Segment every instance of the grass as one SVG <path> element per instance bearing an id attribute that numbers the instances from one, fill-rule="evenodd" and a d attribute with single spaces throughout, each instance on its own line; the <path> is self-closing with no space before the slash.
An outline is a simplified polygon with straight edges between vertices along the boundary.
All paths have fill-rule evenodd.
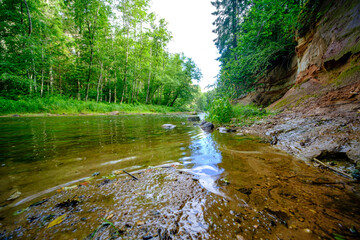
<path id="1" fill-rule="evenodd" d="M 244 105 L 239 104 L 235 105 L 230 105 L 231 109 L 226 109 L 226 111 L 222 108 L 217 108 L 214 110 L 208 112 L 207 120 L 219 125 L 229 125 L 244 126 L 248 126 L 270 115 L 274 115 L 276 113 L 264 109 L 254 105 Z M 216 116 L 222 116 L 225 115 L 227 116 L 220 118 Z"/>
<path id="2" fill-rule="evenodd" d="M 256 122 L 267 117 L 267 116 L 274 115 L 275 113 L 262 108 L 260 108 L 254 105 L 243 105 L 237 104 L 239 105 L 234 105 L 233 108 L 234 115 L 233 117 L 235 121 L 233 121 L 236 125 L 241 126 L 247 126 L 251 125 Z"/>
<path id="3" fill-rule="evenodd" d="M 0 97 L 0 115 L 23 114 L 37 114 L 41 113 L 62 114 L 96 113 L 106 113 L 116 111 L 127 113 L 156 113 L 179 112 L 186 111 L 189 109 L 181 108 L 177 108 L 158 105 L 134 104 L 103 103 L 105 102 L 97 103 L 93 101 L 79 101 L 60 96 L 51 96 L 53 97 L 39 98 L 25 98 L 17 100 L 6 99 Z"/>

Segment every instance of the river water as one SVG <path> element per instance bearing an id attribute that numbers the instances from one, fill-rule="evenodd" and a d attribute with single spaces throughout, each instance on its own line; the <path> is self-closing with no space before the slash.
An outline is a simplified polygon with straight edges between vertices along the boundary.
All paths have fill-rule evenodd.
<path id="1" fill-rule="evenodd" d="M 203 131 L 186 120 L 186 116 L 166 115 L 125 115 L 121 116 L 80 116 L 0 118 L 0 204 L 0 220 L 5 222 L 12 218 L 9 213 L 21 208 L 63 187 L 69 186 L 96 173 L 105 175 L 121 169 L 132 173 L 166 164 L 176 166 L 183 171 L 193 174 L 200 186 L 211 194 L 227 200 L 230 211 L 222 214 L 224 210 L 212 202 L 204 211 L 203 216 L 208 216 L 206 231 L 211 232 L 211 222 L 235 221 L 231 224 L 232 232 L 224 231 L 225 235 L 218 232 L 212 235 L 222 239 L 245 239 L 267 237 L 274 240 L 280 236 L 284 239 L 323 238 L 343 237 L 347 239 L 357 238 L 360 224 L 360 200 L 358 184 L 323 170 L 315 168 L 274 148 L 255 137 L 232 134 L 223 134 L 216 131 L 209 133 Z M 177 125 L 175 129 L 168 130 L 161 127 L 165 122 Z M 22 193 L 15 200 L 7 200 L 13 193 Z M 279 221 L 275 233 L 270 228 L 278 223 L 270 217 Z M 211 238 L 210 235 L 200 234 L 196 238 Z M 215 220 L 210 212 L 217 212 Z"/>

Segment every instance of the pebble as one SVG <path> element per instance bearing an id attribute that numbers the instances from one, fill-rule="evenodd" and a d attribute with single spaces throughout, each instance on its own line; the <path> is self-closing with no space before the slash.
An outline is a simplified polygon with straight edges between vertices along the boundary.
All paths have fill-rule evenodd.
<path id="1" fill-rule="evenodd" d="M 112 174 L 119 175 L 123 173 L 123 171 L 121 170 L 116 170 L 112 172 L 114 173 Z"/>
<path id="2" fill-rule="evenodd" d="M 12 194 L 10 196 L 7 200 L 8 201 L 14 200 L 20 197 L 21 196 L 21 192 L 17 191 Z"/>
<path id="3" fill-rule="evenodd" d="M 236 235 L 237 240 L 245 240 L 245 238 L 244 237 L 240 235 Z"/>
<path id="4" fill-rule="evenodd" d="M 138 226 L 144 225 L 146 223 L 143 221 L 137 221 L 136 224 Z"/>

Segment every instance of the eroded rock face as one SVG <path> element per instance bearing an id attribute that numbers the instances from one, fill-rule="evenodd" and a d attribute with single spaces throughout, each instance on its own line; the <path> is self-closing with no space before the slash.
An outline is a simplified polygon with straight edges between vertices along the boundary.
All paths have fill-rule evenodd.
<path id="1" fill-rule="evenodd" d="M 266 123 L 259 124 L 247 130 L 251 132 L 257 132 L 268 137 L 275 146 L 301 158 L 309 160 L 326 152 L 337 154 L 346 154 L 348 161 L 355 164 L 360 161 L 360 119 L 359 115 L 360 101 L 360 1 L 342 0 L 334 2 L 330 7 L 328 1 L 323 1 L 320 10 L 324 15 L 313 28 L 299 37 L 296 49 L 297 59 L 295 79 L 292 83 L 293 87 L 277 101 L 269 106 L 268 109 L 284 111 L 277 116 L 269 118 Z"/>
<path id="2" fill-rule="evenodd" d="M 342 1 L 337 1 L 329 10 L 320 21 L 317 28 L 298 39 L 298 46 L 295 48 L 298 56 L 298 67 L 296 80 L 297 84 L 312 78 L 317 79 L 317 73 L 325 69 L 328 71 L 340 66 L 347 62 L 351 56 L 359 52 L 359 35 L 360 17 L 359 13 L 360 9 L 360 3 L 357 1 L 344 0 Z M 329 3 L 325 2 L 322 7 L 321 6 L 323 12 Z"/>
<path id="3" fill-rule="evenodd" d="M 270 71 L 264 79 L 260 80 L 261 86 L 254 92 L 249 93 L 241 98 L 237 100 L 237 103 L 244 104 L 255 104 L 261 106 L 267 106 L 281 98 L 295 83 L 296 79 L 297 67 L 297 56 L 293 56 L 293 57 L 283 60 L 281 64 L 277 65 L 274 69 Z"/>
<path id="4" fill-rule="evenodd" d="M 301 105 L 305 106 L 307 102 L 315 101 L 329 92 L 337 90 L 358 83 L 360 78 L 360 1 L 341 0 L 336 2 L 323 1 L 319 8 L 319 14 L 324 14 L 322 18 L 317 22 L 312 23 L 314 26 L 297 38 L 298 45 L 295 49 L 296 55 L 291 59 L 285 59 L 266 75 L 268 76 L 261 80 L 262 86 L 255 91 L 238 100 L 239 103 L 246 104 L 254 103 L 263 106 L 270 106 L 271 109 L 282 110 L 292 108 Z M 359 95 L 359 90 L 353 91 L 352 92 Z"/>

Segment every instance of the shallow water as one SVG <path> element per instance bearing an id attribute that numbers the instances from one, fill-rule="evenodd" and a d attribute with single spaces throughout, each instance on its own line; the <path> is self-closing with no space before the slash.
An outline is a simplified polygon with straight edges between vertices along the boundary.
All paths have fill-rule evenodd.
<path id="1" fill-rule="evenodd" d="M 200 129 L 182 125 L 181 122 L 187 119 L 171 116 L 145 116 L 132 115 L 128 116 L 94 116 L 72 117 L 12 118 L 1 118 L 0 122 L 1 184 L 0 189 L 2 203 L 15 188 L 22 193 L 22 198 L 61 184 L 65 184 L 76 179 L 87 177 L 96 172 L 105 173 L 117 169 L 137 170 L 169 162 L 182 162 L 180 159 L 191 155 L 190 142 L 200 133 Z M 175 130 L 166 130 L 161 127 L 163 123 L 172 123 L 178 126 Z"/>
<path id="2" fill-rule="evenodd" d="M 101 175 L 107 175 L 118 169 L 124 169 L 133 172 L 164 164 L 178 164 L 182 171 L 189 172 L 199 180 L 200 187 L 208 191 L 209 195 L 197 196 L 200 200 L 189 199 L 185 211 L 197 213 L 186 217 L 201 224 L 201 228 L 197 228 L 186 219 L 187 231 L 200 231 L 194 235 L 201 238 L 231 239 L 235 237 L 248 239 L 264 237 L 290 239 L 297 235 L 296 239 L 325 237 L 330 238 L 337 234 L 341 234 L 349 239 L 355 238 L 360 225 L 360 203 L 358 184 L 346 184 L 347 180 L 328 172 L 314 168 L 268 145 L 257 138 L 232 134 L 207 133 L 187 122 L 186 116 L 156 115 L 130 115 L 126 116 L 35 117 L 31 118 L 0 118 L 0 150 L 1 154 L 0 183 L 1 203 L 0 216 L 4 224 L 12 221 L 10 213 L 29 204 L 62 187 L 70 185 L 97 172 Z M 5 201 L 15 191 L 21 192 L 21 196 L 13 201 Z M 166 123 L 176 124 L 176 129 L 167 130 L 160 127 Z M 201 220 L 196 217 L 200 210 Z"/>

